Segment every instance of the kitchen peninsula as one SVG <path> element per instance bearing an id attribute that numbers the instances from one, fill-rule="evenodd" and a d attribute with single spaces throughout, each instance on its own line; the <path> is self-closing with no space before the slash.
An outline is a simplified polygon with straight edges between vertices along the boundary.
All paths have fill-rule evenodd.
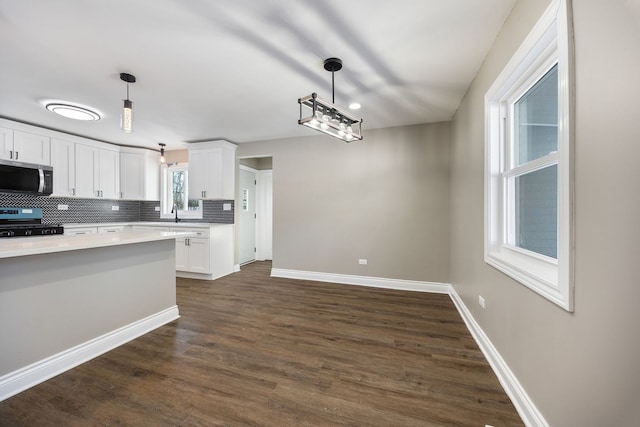
<path id="1" fill-rule="evenodd" d="M 1 239 L 0 244 L 0 342 L 4 343 L 0 356 L 0 401 L 180 317 L 176 301 L 175 256 L 175 239 L 189 235 L 182 232 L 142 231 L 136 232 L 79 236 L 55 236 Z"/>

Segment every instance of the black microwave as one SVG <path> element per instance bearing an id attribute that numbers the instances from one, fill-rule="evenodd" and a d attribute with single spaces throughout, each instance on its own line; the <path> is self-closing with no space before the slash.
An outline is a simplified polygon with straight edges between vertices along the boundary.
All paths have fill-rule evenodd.
<path id="1" fill-rule="evenodd" d="M 53 168 L 50 166 L 26 163 L 0 159 L 0 193 L 5 192 L 41 195 L 50 195 L 53 191 Z"/>

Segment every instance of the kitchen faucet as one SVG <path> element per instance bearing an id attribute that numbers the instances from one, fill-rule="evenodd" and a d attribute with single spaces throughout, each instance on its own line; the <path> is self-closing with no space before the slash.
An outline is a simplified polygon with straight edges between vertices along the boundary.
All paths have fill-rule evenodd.
<path id="1" fill-rule="evenodd" d="M 178 209 L 176 204 L 174 204 L 172 208 L 171 213 L 174 213 L 175 211 L 175 222 L 177 223 L 181 220 L 178 217 Z"/>

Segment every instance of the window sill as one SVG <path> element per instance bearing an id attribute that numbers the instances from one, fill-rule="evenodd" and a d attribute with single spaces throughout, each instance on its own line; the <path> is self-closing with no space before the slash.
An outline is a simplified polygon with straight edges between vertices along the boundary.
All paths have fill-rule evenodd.
<path id="1" fill-rule="evenodd" d="M 184 211 L 178 211 L 178 218 L 181 219 L 203 219 L 202 214 L 201 212 L 195 213 L 187 213 Z M 161 213 L 160 216 L 161 219 L 174 219 L 175 217 L 175 213 Z"/>
<path id="2" fill-rule="evenodd" d="M 557 263 L 512 250 L 506 247 L 502 247 L 488 253 L 485 257 L 485 262 L 495 268 L 539 294 L 568 311 L 572 311 L 567 297 L 562 291 L 559 282 L 559 276 Z"/>

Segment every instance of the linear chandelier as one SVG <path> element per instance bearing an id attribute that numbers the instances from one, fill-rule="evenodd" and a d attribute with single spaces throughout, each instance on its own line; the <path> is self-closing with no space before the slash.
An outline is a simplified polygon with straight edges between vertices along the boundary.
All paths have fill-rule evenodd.
<path id="1" fill-rule="evenodd" d="M 342 61 L 337 58 L 329 58 L 324 61 L 324 68 L 332 73 L 332 102 L 330 103 L 319 98 L 316 93 L 297 99 L 300 106 L 300 115 L 299 124 L 306 126 L 347 142 L 363 139 L 362 132 L 362 120 L 355 117 L 335 105 L 335 88 L 334 73 L 342 68 Z"/>

